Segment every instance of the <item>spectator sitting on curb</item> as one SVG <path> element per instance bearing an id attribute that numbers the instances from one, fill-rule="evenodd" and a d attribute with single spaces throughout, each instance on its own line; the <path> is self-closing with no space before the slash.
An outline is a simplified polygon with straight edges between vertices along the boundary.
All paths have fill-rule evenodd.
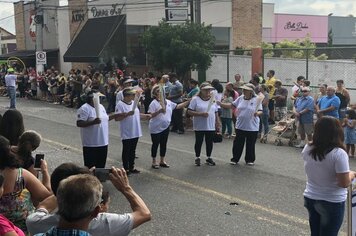
<path id="1" fill-rule="evenodd" d="M 116 188 L 126 197 L 130 204 L 133 211 L 132 213 L 121 214 L 109 213 L 100 213 L 90 222 L 88 230 L 90 234 L 98 236 L 103 235 L 107 236 L 114 235 L 112 236 L 128 235 L 131 230 L 148 221 L 152 218 L 149 210 L 143 201 L 130 186 L 126 173 L 123 169 L 112 168 L 111 181 Z M 57 208 L 56 196 L 53 195 L 41 202 L 34 213 L 27 218 L 26 223 L 28 230 L 31 234 L 35 234 L 45 232 L 58 224 L 60 217 L 57 213 Z M 59 183 L 70 176 L 75 175 L 89 173 L 88 169 L 84 167 L 80 167 L 72 163 L 64 163 L 55 169 L 51 176 L 51 183 L 53 192 L 56 194 Z"/>

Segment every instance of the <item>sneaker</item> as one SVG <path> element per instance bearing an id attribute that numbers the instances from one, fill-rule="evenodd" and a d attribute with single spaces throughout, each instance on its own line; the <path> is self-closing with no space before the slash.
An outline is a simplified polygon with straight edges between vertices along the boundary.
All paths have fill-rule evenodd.
<path id="1" fill-rule="evenodd" d="M 252 162 L 247 162 L 246 165 L 250 166 L 254 166 L 254 163 Z"/>
<path id="2" fill-rule="evenodd" d="M 305 143 L 306 142 L 302 141 L 297 145 L 294 146 L 297 148 L 304 148 L 305 144 Z"/>
<path id="3" fill-rule="evenodd" d="M 238 163 L 238 161 L 236 159 L 232 158 L 231 157 L 230 164 L 233 165 L 237 165 Z"/>
<path id="4" fill-rule="evenodd" d="M 201 164 L 200 158 L 196 158 L 195 160 L 195 164 L 196 166 L 200 166 Z"/>
<path id="5" fill-rule="evenodd" d="M 138 174 L 142 171 L 140 171 L 136 169 L 133 169 L 129 171 L 129 173 L 134 174 Z"/>
<path id="6" fill-rule="evenodd" d="M 178 129 L 177 134 L 184 134 L 184 131 L 179 130 Z"/>
<path id="7" fill-rule="evenodd" d="M 207 158 L 206 160 L 206 164 L 211 166 L 215 166 L 216 165 L 212 158 Z"/>

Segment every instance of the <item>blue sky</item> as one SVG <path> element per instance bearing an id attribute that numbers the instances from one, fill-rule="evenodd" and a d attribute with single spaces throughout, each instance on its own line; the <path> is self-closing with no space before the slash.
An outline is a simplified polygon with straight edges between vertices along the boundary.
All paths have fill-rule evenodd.
<path id="1" fill-rule="evenodd" d="M 330 12 L 337 16 L 346 16 L 351 14 L 356 16 L 356 0 L 263 0 L 263 2 L 270 3 L 275 3 L 275 12 L 278 13 L 304 14 L 319 15 L 328 15 Z M 17 0 L 0 0 L 0 26 L 9 31 L 13 33 L 15 32 L 14 20 L 13 15 L 13 2 L 17 2 Z"/>

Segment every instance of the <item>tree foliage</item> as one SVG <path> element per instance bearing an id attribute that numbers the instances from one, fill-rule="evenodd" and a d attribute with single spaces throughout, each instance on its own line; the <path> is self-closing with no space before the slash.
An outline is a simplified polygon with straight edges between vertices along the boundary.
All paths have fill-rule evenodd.
<path id="1" fill-rule="evenodd" d="M 281 57 L 285 58 L 289 58 L 304 59 L 308 57 L 309 59 L 318 60 L 325 60 L 329 57 L 326 56 L 328 55 L 322 54 L 318 56 L 315 56 L 315 51 L 316 47 L 315 43 L 312 42 L 309 36 L 308 36 L 302 40 L 297 39 L 292 41 L 290 40 L 284 40 L 280 42 L 275 45 L 275 48 L 279 49 L 283 49 L 281 51 Z"/>
<path id="2" fill-rule="evenodd" d="M 176 25 L 172 25 L 162 20 L 157 27 L 150 27 L 143 35 L 142 40 L 150 59 L 157 70 L 162 70 L 166 68 L 176 72 L 179 75 L 185 75 L 190 70 L 207 70 L 211 64 L 212 50 L 214 45 L 215 39 L 211 32 L 211 26 L 206 26 L 202 24 L 187 22 L 183 24 Z"/>

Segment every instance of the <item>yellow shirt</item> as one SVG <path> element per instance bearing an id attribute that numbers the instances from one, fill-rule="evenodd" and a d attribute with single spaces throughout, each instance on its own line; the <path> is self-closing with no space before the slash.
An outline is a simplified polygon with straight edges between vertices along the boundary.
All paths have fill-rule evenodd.
<path id="1" fill-rule="evenodd" d="M 270 100 L 274 94 L 275 90 L 275 83 L 276 79 L 277 78 L 273 77 L 271 78 L 266 81 L 266 85 L 267 85 L 270 91 L 269 92 Z"/>

